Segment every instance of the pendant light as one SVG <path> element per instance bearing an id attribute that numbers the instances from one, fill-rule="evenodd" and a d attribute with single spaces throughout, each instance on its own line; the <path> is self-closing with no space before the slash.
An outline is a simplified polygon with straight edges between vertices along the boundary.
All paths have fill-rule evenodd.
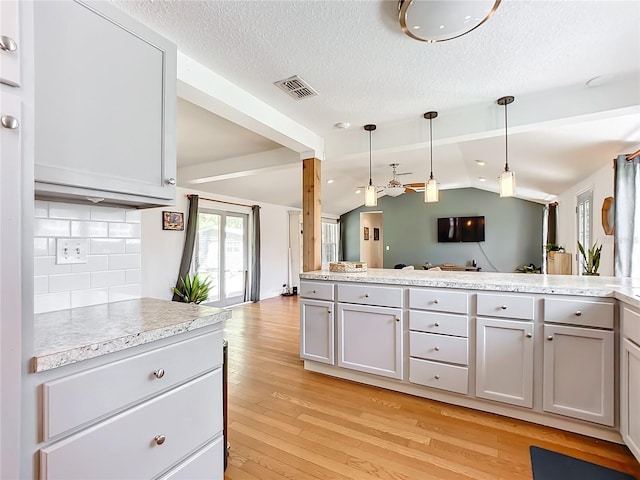
<path id="1" fill-rule="evenodd" d="M 433 147 L 432 124 L 432 120 L 438 116 L 438 112 L 432 111 L 424 114 L 424 118 L 429 120 L 429 129 L 430 133 L 429 137 L 430 141 L 430 176 L 425 185 L 425 191 L 424 202 L 429 203 L 434 203 L 439 201 L 439 190 L 437 182 L 433 175 Z"/>
<path id="2" fill-rule="evenodd" d="M 515 196 L 516 181 L 515 178 L 515 172 L 509 170 L 508 157 L 508 128 L 507 105 L 514 102 L 514 96 L 506 96 L 498 99 L 497 102 L 498 105 L 504 106 L 505 126 L 505 168 L 499 178 L 500 188 L 500 197 L 510 197 Z"/>
<path id="3" fill-rule="evenodd" d="M 377 193 L 376 188 L 373 184 L 372 179 L 372 172 L 371 174 L 372 167 L 371 154 L 372 156 L 371 136 L 371 132 L 377 129 L 376 124 L 368 124 L 364 126 L 364 130 L 369 131 L 369 182 L 365 190 L 365 206 L 377 206 Z"/>

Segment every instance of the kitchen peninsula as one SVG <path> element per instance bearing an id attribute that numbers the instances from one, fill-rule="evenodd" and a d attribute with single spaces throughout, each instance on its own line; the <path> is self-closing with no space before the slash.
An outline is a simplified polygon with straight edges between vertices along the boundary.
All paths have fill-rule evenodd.
<path id="1" fill-rule="evenodd" d="M 401 392 L 542 424 L 617 442 L 624 440 L 636 456 L 640 456 L 638 432 L 640 391 L 635 380 L 640 374 L 640 279 L 556 275 L 447 272 L 409 270 L 371 269 L 361 273 L 308 272 L 300 274 L 301 314 L 301 355 L 306 369 Z"/>

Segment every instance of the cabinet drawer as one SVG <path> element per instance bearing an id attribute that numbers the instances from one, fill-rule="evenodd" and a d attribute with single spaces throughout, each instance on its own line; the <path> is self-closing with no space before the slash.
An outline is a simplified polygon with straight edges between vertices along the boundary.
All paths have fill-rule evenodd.
<path id="1" fill-rule="evenodd" d="M 149 352 L 121 360 L 107 365 L 68 376 L 43 385 L 43 430 L 44 440 L 86 423 L 134 403 L 151 395 L 184 382 L 189 379 L 220 366 L 222 362 L 222 332 L 218 331 L 197 337 Z M 154 373 L 161 374 L 160 370 L 164 372 L 158 379 Z"/>
<path id="2" fill-rule="evenodd" d="M 442 289 L 423 289 L 411 288 L 409 291 L 409 308 L 456 313 L 468 313 L 468 294 L 463 292 L 455 292 Z"/>
<path id="3" fill-rule="evenodd" d="M 42 480 L 85 480 L 101 478 L 139 479 L 152 478 L 169 468 L 182 458 L 186 452 L 191 452 L 215 438 L 222 430 L 222 369 L 218 369 L 162 395 L 51 445 L 40 451 Z M 158 444 L 156 440 L 161 435 L 165 437 L 164 443 Z M 71 403 L 68 408 L 76 408 Z"/>
<path id="4" fill-rule="evenodd" d="M 10 51 L 0 50 L 0 83 L 12 86 L 19 86 L 21 69 L 20 62 L 21 53 L 24 46 L 21 42 L 19 14 L 20 2 L 16 1 L 2 1 L 0 4 L 0 34 L 9 38 L 15 42 L 16 46 L 15 50 Z"/>
<path id="5" fill-rule="evenodd" d="M 621 303 L 622 307 L 622 330 L 623 336 L 638 345 L 640 345 L 640 313 Z"/>
<path id="6" fill-rule="evenodd" d="M 587 300 L 570 299 L 556 298 L 544 298 L 544 322 L 569 324 L 613 329 L 614 321 L 614 302 Z"/>
<path id="7" fill-rule="evenodd" d="M 411 383 L 418 384 L 450 391 L 463 394 L 468 394 L 468 371 L 467 367 L 448 365 L 414 358 L 410 358 L 410 366 L 409 379 Z"/>
<path id="8" fill-rule="evenodd" d="M 409 313 L 409 329 L 430 333 L 434 333 L 464 337 L 468 337 L 468 317 L 465 315 L 455 315 L 440 313 L 436 313 L 411 310 Z"/>
<path id="9" fill-rule="evenodd" d="M 534 298 L 529 296 L 516 296 L 496 294 L 477 294 L 477 314 L 480 316 L 488 316 L 508 318 L 530 320 L 534 319 Z"/>
<path id="10" fill-rule="evenodd" d="M 334 301 L 334 283 L 300 281 L 300 296 L 305 298 Z"/>
<path id="11" fill-rule="evenodd" d="M 157 480 L 196 480 L 201 479 L 222 480 L 224 473 L 224 440 L 222 436 L 196 453 L 178 466 Z"/>
<path id="12" fill-rule="evenodd" d="M 433 360 L 468 365 L 468 338 L 463 338 L 410 331 L 410 356 Z"/>
<path id="13" fill-rule="evenodd" d="M 403 307 L 403 288 L 399 287 L 360 285 L 354 285 L 338 284 L 338 302 L 395 307 Z"/>

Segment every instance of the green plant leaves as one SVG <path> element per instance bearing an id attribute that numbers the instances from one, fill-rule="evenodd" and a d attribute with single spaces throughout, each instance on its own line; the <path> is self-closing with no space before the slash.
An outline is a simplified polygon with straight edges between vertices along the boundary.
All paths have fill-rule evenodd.
<path id="1" fill-rule="evenodd" d="M 585 273 L 591 274 L 597 273 L 599 266 L 601 256 L 602 246 L 597 247 L 597 242 L 594 243 L 593 246 L 586 251 L 580 242 L 578 242 L 578 246 L 582 259 L 581 258 L 582 263 Z"/>
<path id="2" fill-rule="evenodd" d="M 211 279 L 207 276 L 203 278 L 198 274 L 191 276 L 188 272 L 185 276 L 180 278 L 182 287 L 180 288 L 173 287 L 173 292 L 181 298 L 183 302 L 199 304 L 207 299 L 209 291 L 211 287 Z"/>

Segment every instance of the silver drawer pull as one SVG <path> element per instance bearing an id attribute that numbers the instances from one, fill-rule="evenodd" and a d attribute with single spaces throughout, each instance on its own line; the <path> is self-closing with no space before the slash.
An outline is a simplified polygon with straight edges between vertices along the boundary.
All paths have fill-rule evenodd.
<path id="1" fill-rule="evenodd" d="M 439 304 L 438 299 L 437 299 L 433 300 L 434 305 L 435 304 L 438 304 L 438 302 Z"/>
<path id="2" fill-rule="evenodd" d="M 160 445 L 164 444 L 166 439 L 165 435 L 156 435 L 154 438 L 156 445 Z"/>
<path id="3" fill-rule="evenodd" d="M 0 124 L 1 122 L 2 127 L 13 130 L 13 129 L 17 129 L 19 126 L 19 122 L 15 117 L 7 115 L 3 115 L 0 119 Z"/>
<path id="4" fill-rule="evenodd" d="M 165 374 L 165 373 L 164 369 L 160 368 L 162 369 L 153 370 L 155 371 L 153 373 L 155 377 L 159 379 L 163 377 Z"/>
<path id="5" fill-rule="evenodd" d="M 438 346 L 434 347 L 434 349 L 435 351 L 439 351 L 441 349 L 439 348 L 441 347 Z"/>
<path id="6" fill-rule="evenodd" d="M 439 322 L 436 322 L 434 325 L 435 327 L 439 327 L 440 326 Z"/>
<path id="7" fill-rule="evenodd" d="M 553 339 L 553 335 L 552 337 L 551 335 L 547 337 L 548 342 L 549 341 L 552 341 Z"/>
<path id="8" fill-rule="evenodd" d="M 396 317 L 395 316 L 395 321 L 398 322 L 400 322 L 400 318 Z"/>
<path id="9" fill-rule="evenodd" d="M 437 374 L 434 376 L 435 380 L 437 380 L 441 377 Z"/>
<path id="10" fill-rule="evenodd" d="M 176 179 L 174 178 L 168 178 L 166 181 L 167 184 L 172 186 L 176 185 Z"/>
<path id="11" fill-rule="evenodd" d="M 317 293 L 316 290 L 312 290 L 312 293 L 315 294 Z"/>
<path id="12" fill-rule="evenodd" d="M 526 338 L 532 338 L 532 334 L 531 333 L 527 333 L 526 336 Z"/>
<path id="13" fill-rule="evenodd" d="M 367 293 L 365 293 L 364 297 L 367 298 L 369 297 L 369 294 Z"/>
<path id="14" fill-rule="evenodd" d="M 331 314 L 331 310 L 327 310 L 327 313 L 330 314 Z"/>
<path id="15" fill-rule="evenodd" d="M 17 43 L 10 37 L 1 34 L 0 39 L 0 50 L 11 52 L 17 50 Z"/>
<path id="16" fill-rule="evenodd" d="M 581 316 L 582 314 L 582 312 L 578 310 L 578 311 L 575 312 L 575 316 Z"/>
<path id="17" fill-rule="evenodd" d="M 506 305 L 502 305 L 500 308 L 503 310 L 506 310 L 507 308 L 507 306 Z"/>

